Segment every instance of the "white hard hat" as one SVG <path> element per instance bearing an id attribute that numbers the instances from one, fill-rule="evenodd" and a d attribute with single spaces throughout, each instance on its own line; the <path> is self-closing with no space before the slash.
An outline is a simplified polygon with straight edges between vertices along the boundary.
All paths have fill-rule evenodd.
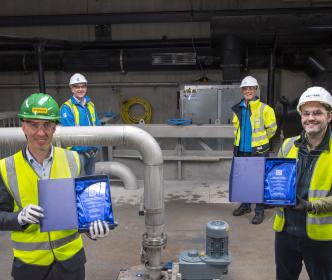
<path id="1" fill-rule="evenodd" d="M 305 104 L 307 102 L 313 101 L 317 101 L 324 104 L 328 105 L 330 108 L 331 110 L 332 106 L 332 99 L 331 95 L 328 91 L 321 87 L 316 86 L 314 87 L 309 87 L 301 96 L 299 100 L 299 102 L 297 106 L 297 110 L 300 114 L 301 112 L 301 106 Z"/>
<path id="2" fill-rule="evenodd" d="M 69 85 L 77 84 L 82 83 L 86 83 L 87 85 L 87 81 L 86 79 L 82 74 L 78 73 L 77 73 L 73 75 L 72 75 L 70 79 Z"/>
<path id="3" fill-rule="evenodd" d="M 241 83 L 240 88 L 250 86 L 258 86 L 258 82 L 257 81 L 254 77 L 250 76 L 248 76 L 244 78 Z"/>

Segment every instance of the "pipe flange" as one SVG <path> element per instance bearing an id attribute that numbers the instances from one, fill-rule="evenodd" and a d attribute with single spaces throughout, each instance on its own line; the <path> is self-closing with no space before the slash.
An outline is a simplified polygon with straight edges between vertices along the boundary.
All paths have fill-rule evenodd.
<path id="1" fill-rule="evenodd" d="M 147 270 L 154 271 L 159 271 L 164 267 L 162 266 L 150 266 L 147 264 L 146 263 L 145 267 Z"/>
<path id="2" fill-rule="evenodd" d="M 146 233 L 143 234 L 143 239 L 142 244 L 143 242 L 143 247 L 162 247 L 166 245 L 167 241 L 167 236 L 164 232 L 160 237 L 153 237 L 155 238 L 148 237 L 148 234 Z"/>

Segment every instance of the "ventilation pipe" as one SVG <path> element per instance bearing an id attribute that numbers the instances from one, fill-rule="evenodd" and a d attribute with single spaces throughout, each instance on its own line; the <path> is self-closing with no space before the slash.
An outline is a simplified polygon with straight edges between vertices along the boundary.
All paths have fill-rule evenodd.
<path id="1" fill-rule="evenodd" d="M 241 65 L 243 49 L 240 38 L 232 34 L 226 34 L 222 39 L 221 45 L 221 49 L 223 60 L 223 64 L 220 66 L 223 70 L 223 79 L 226 83 L 227 81 L 232 82 L 239 81 L 241 77 L 241 73 L 242 63 Z"/>
<path id="2" fill-rule="evenodd" d="M 73 146 L 77 145 L 84 146 L 94 146 L 98 145 L 105 146 L 109 146 L 126 145 L 138 150 L 141 153 L 145 167 L 144 172 L 144 203 L 146 232 L 144 233 L 142 245 L 143 247 L 141 259 L 144 263 L 149 280 L 158 280 L 162 278 L 161 267 L 161 250 L 166 244 L 166 235 L 164 232 L 164 215 L 165 211 L 164 206 L 163 173 L 163 161 L 162 152 L 156 140 L 149 134 L 145 131 L 137 127 L 131 126 L 100 126 L 98 127 L 58 127 L 53 140 L 55 145 L 68 146 Z M 0 128 L 0 145 L 8 147 L 15 147 L 23 145 L 26 141 L 25 136 L 21 128 Z"/>
<path id="3" fill-rule="evenodd" d="M 132 170 L 125 165 L 119 162 L 115 162 L 114 161 L 110 162 L 98 162 L 96 163 L 95 174 L 108 175 L 114 176 L 120 178 L 124 184 L 124 188 L 130 190 L 138 189 L 136 177 Z"/>
<path id="4" fill-rule="evenodd" d="M 44 46 L 42 42 L 40 42 L 35 46 L 38 63 L 38 68 L 39 86 L 39 92 L 46 92 L 45 81 L 45 76 L 43 64 L 43 58 Z"/>
<path id="5" fill-rule="evenodd" d="M 277 35 L 275 35 L 275 36 L 272 48 L 270 50 L 270 58 L 268 70 L 268 86 L 267 99 L 267 103 L 271 106 L 273 106 L 275 103 L 275 79 L 276 63 L 276 59 L 277 39 Z"/>

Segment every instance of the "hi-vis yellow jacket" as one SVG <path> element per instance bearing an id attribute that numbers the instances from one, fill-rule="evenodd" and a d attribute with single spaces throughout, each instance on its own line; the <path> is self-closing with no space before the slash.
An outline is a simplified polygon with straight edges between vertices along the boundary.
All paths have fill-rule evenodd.
<path id="1" fill-rule="evenodd" d="M 96 112 L 94 104 L 90 99 L 87 103 L 87 107 L 91 117 L 92 124 L 89 124 L 89 118 L 84 118 L 85 121 L 82 123 L 80 116 L 80 111 L 76 104 L 73 104 L 73 103 L 72 99 L 69 99 L 63 104 L 68 106 L 72 112 L 74 117 L 75 125 L 76 126 L 85 125 L 89 125 L 96 126 Z"/>
<path id="2" fill-rule="evenodd" d="M 313 172 L 310 184 L 308 201 L 312 202 L 332 195 L 332 137 L 330 137 L 329 144 L 329 150 L 325 150 L 320 154 Z M 332 240 L 332 212 L 318 214 L 308 211 L 306 221 L 306 230 L 309 238 L 322 241 Z M 300 136 L 295 137 L 286 139 L 283 144 L 279 153 L 279 157 L 297 158 L 298 154 L 298 148 L 293 144 Z M 277 208 L 276 216 L 274 222 L 274 230 L 278 232 L 282 232 L 285 222 L 284 208 Z"/>
<path id="3" fill-rule="evenodd" d="M 255 99 L 257 100 L 250 101 L 248 106 L 250 113 L 250 119 L 252 130 L 252 148 L 254 153 L 266 153 L 269 149 L 269 141 L 275 133 L 277 129 L 276 117 L 273 109 L 269 105 L 262 103 L 259 99 Z M 241 110 L 240 103 L 239 103 L 232 107 L 234 113 L 232 122 L 234 126 L 234 134 L 235 138 L 234 143 L 234 147 L 238 148 L 240 144 L 241 130 L 241 118 L 242 114 Z"/>
<path id="4" fill-rule="evenodd" d="M 64 261 L 69 259 L 83 248 L 83 242 L 81 236 L 77 230 L 63 230 L 48 232 L 40 232 L 40 226 L 37 224 L 32 224 L 22 231 L 12 231 L 11 235 L 13 247 L 14 256 L 27 264 L 45 266 L 49 265 L 55 260 Z M 3 181 L 14 201 L 14 208 L 13 213 L 30 204 L 38 205 L 38 194 L 37 181 L 40 179 L 24 157 L 22 150 L 13 155 L 0 161 L 0 170 Z M 55 147 L 54 150 L 54 156 L 50 174 L 50 178 L 68 178 L 78 176 L 80 172 L 80 165 L 78 153 Z"/>

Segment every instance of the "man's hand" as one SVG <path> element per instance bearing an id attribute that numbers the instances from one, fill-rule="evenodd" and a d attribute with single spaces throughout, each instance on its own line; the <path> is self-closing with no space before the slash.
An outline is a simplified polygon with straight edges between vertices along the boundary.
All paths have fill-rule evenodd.
<path id="1" fill-rule="evenodd" d="M 106 237 L 109 233 L 109 229 L 108 224 L 104 221 L 103 221 L 98 220 L 91 223 L 90 224 L 89 230 L 90 236 L 93 239 Z"/>
<path id="2" fill-rule="evenodd" d="M 312 203 L 308 201 L 303 199 L 298 195 L 297 196 L 297 203 L 295 207 L 294 206 L 294 210 L 304 211 L 308 212 L 312 211 L 313 207 L 312 208 Z"/>
<path id="3" fill-rule="evenodd" d="M 40 219 L 44 217 L 43 211 L 44 212 L 43 208 L 40 207 L 36 205 L 30 204 L 28 205 L 22 209 L 18 216 L 18 221 L 20 225 L 32 224 L 36 224 L 40 222 Z"/>

